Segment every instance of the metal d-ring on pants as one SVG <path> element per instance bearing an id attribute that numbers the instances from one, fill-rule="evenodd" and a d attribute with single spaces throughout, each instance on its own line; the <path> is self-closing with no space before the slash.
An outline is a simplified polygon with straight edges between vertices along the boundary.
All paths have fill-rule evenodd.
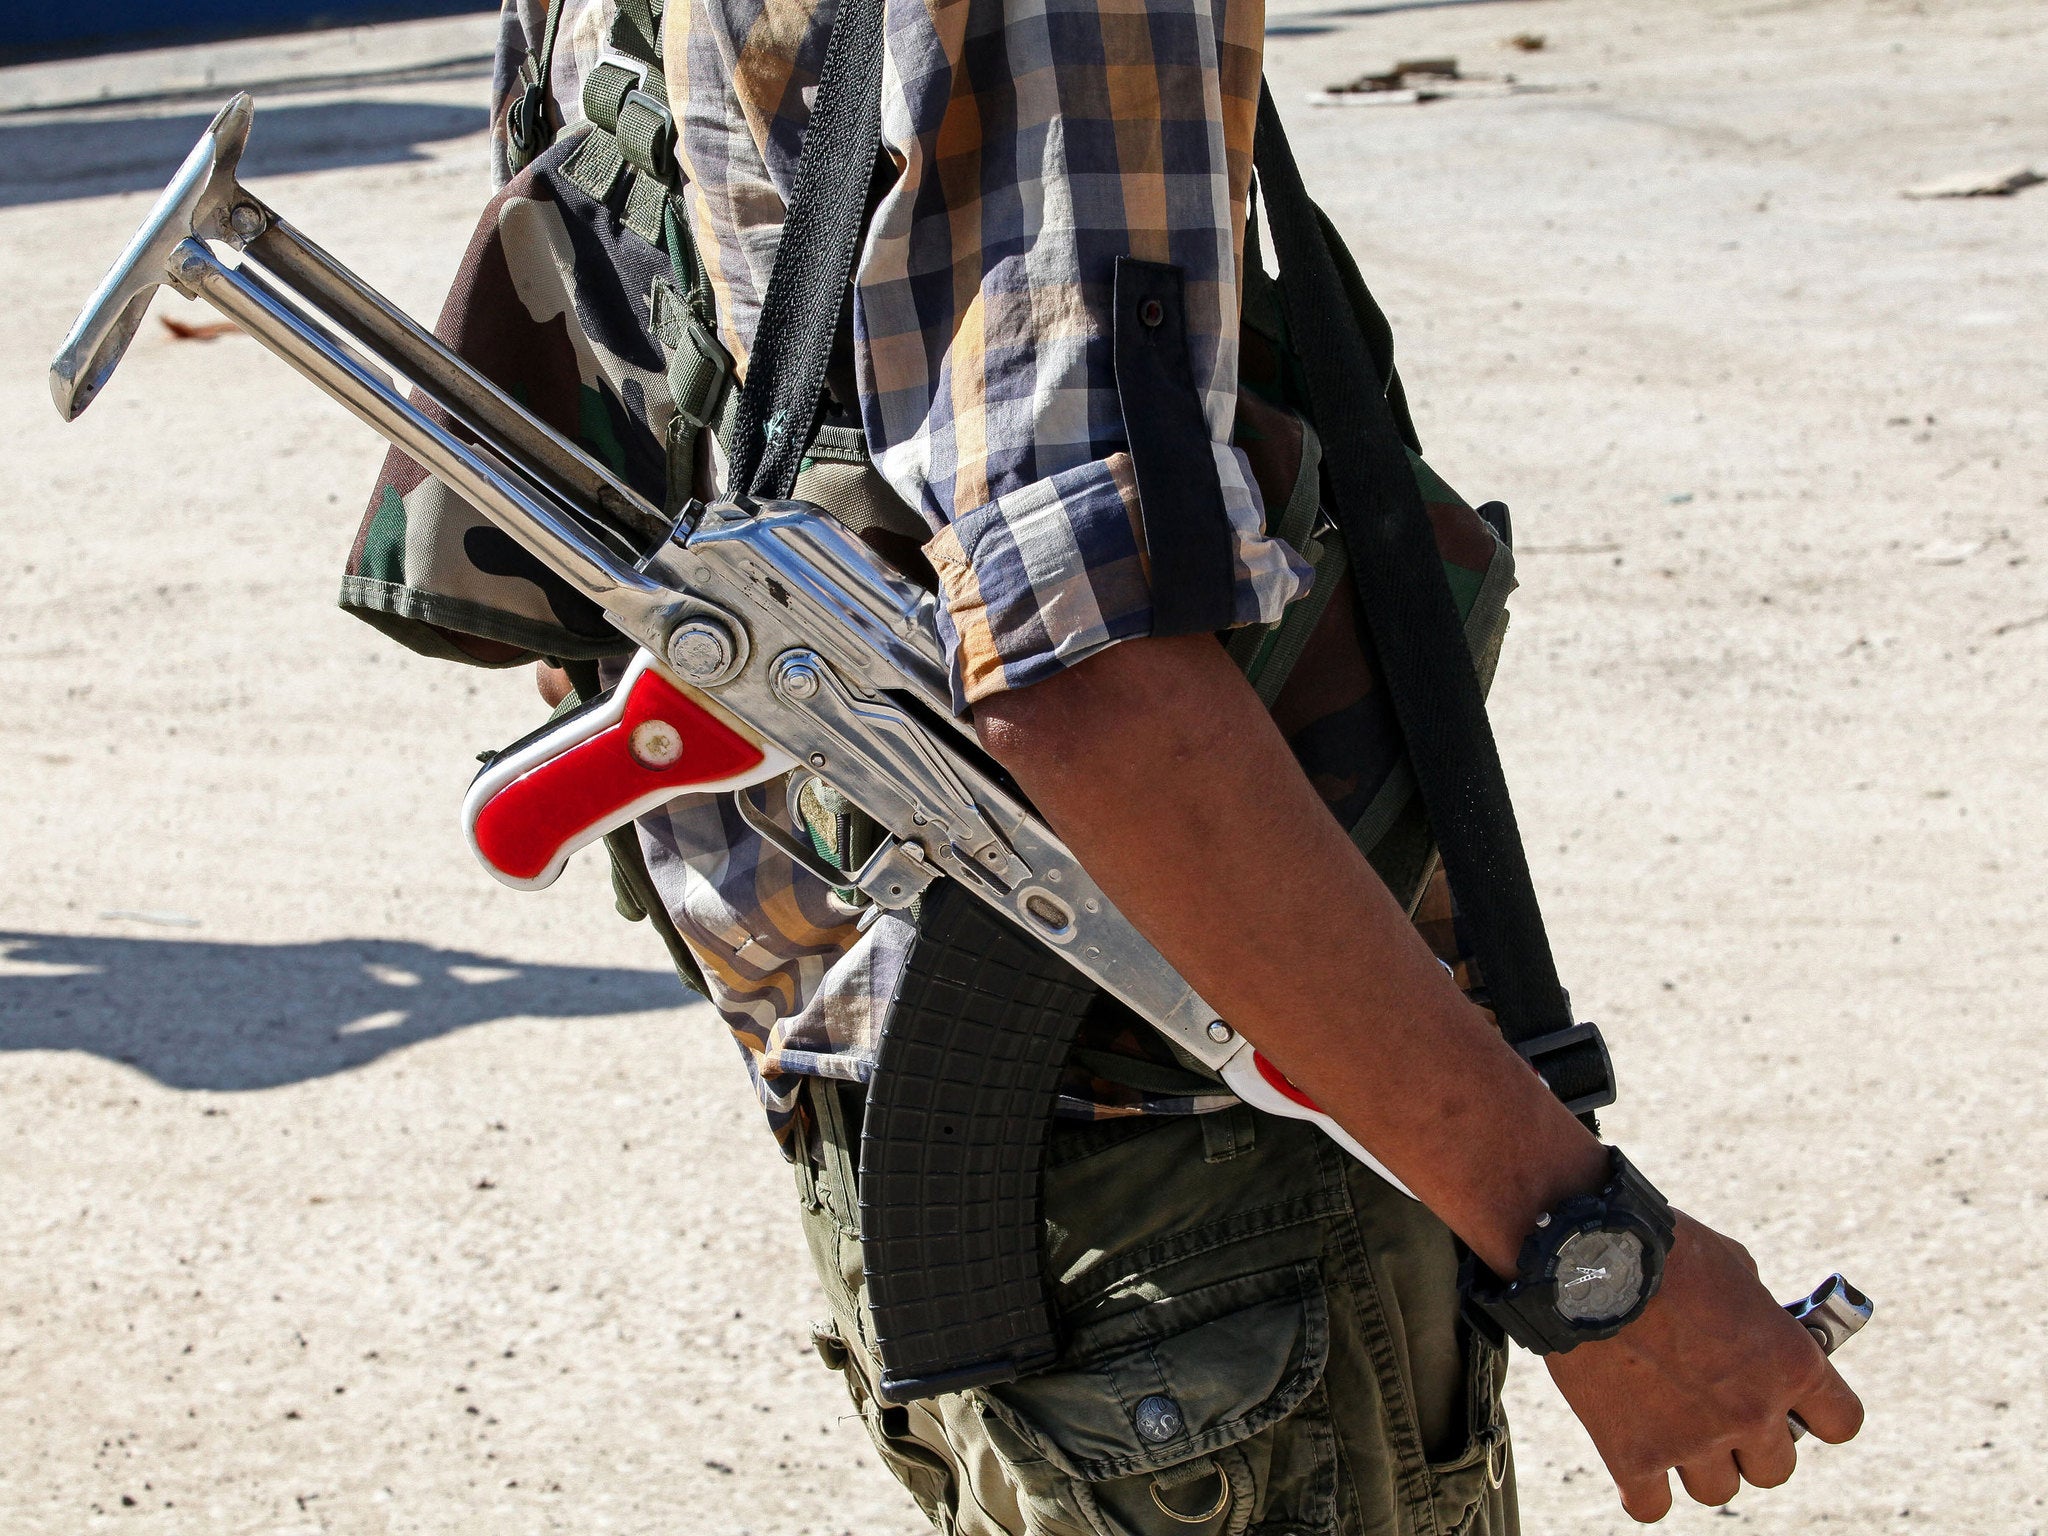
<path id="1" fill-rule="evenodd" d="M 1047 1253 L 1065 1347 L 1053 1369 L 1010 1384 L 890 1408 L 873 1396 L 874 1354 L 860 1304 L 860 1253 L 853 1195 L 859 1091 L 816 1081 L 807 1092 L 817 1136 L 797 1171 L 806 1233 L 833 1315 L 816 1329 L 821 1357 L 842 1374 L 883 1459 L 940 1530 L 960 1536 L 1180 1536 L 1254 1532 L 1511 1536 L 1517 1530 L 1511 1456 L 1498 1396 L 1504 1361 L 1458 1321 L 1453 1240 L 1444 1226 L 1306 1126 L 1239 1107 L 1206 1116 L 1063 1123 L 1054 1134 L 1046 1185 Z"/>

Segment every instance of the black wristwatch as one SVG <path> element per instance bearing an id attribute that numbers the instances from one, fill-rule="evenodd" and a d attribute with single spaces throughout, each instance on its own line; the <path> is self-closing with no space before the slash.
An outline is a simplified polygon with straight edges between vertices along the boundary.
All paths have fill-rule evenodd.
<path id="1" fill-rule="evenodd" d="M 1467 1320 L 1497 1346 L 1505 1337 L 1536 1353 L 1566 1352 L 1581 1343 L 1609 1338 L 1638 1316 L 1657 1291 L 1675 1231 L 1672 1211 L 1659 1192 L 1615 1149 L 1610 1149 L 1610 1179 L 1598 1193 L 1569 1199 L 1541 1219 L 1522 1247 L 1517 1277 L 1504 1283 L 1468 1252 L 1459 1276 Z"/>

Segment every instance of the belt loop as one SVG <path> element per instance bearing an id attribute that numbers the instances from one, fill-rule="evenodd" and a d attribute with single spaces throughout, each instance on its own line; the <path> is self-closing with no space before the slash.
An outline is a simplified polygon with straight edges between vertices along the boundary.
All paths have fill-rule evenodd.
<path id="1" fill-rule="evenodd" d="M 798 1112 L 792 1132 L 792 1163 L 798 1195 L 805 1210 L 816 1213 L 821 1207 L 818 1174 L 822 1143 L 816 1110 L 811 1092 L 814 1080 L 806 1080 L 798 1097 Z"/>
<path id="2" fill-rule="evenodd" d="M 816 1187 L 822 1204 L 831 1210 L 841 1226 L 850 1233 L 858 1231 L 858 1156 L 846 1094 L 861 1091 L 858 1084 L 847 1084 L 828 1078 L 813 1078 L 807 1088 L 817 1116 L 819 1131 L 819 1165 Z"/>
<path id="3" fill-rule="evenodd" d="M 1197 1116 L 1202 1127 L 1205 1162 L 1212 1164 L 1225 1162 L 1250 1153 L 1256 1143 L 1256 1118 L 1248 1106 L 1238 1102 L 1226 1108 Z"/>

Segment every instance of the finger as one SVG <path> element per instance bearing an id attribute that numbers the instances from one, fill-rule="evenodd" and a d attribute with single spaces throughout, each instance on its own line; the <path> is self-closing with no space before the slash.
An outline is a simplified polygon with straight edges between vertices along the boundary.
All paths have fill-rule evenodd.
<path id="1" fill-rule="evenodd" d="M 1740 1491 L 1741 1479 L 1732 1454 L 1720 1453 L 1678 1467 L 1680 1479 L 1689 1497 L 1701 1505 L 1718 1506 L 1729 1503 Z"/>
<path id="2" fill-rule="evenodd" d="M 1616 1478 L 1617 1487 L 1625 1512 L 1638 1523 L 1647 1524 L 1658 1522 L 1670 1511 L 1673 1502 L 1667 1474 L 1660 1472 L 1651 1477 L 1626 1481 Z"/>
<path id="3" fill-rule="evenodd" d="M 1752 1439 L 1736 1445 L 1734 1459 L 1741 1478 L 1757 1488 L 1777 1487 L 1788 1481 L 1796 1467 L 1797 1451 L 1788 1428 L 1773 1434 Z"/>
<path id="4" fill-rule="evenodd" d="M 1861 1400 L 1829 1363 L 1821 1385 L 1792 1405 L 1792 1409 L 1818 1439 L 1830 1443 L 1842 1443 L 1854 1437 L 1863 1425 L 1864 1411 Z"/>

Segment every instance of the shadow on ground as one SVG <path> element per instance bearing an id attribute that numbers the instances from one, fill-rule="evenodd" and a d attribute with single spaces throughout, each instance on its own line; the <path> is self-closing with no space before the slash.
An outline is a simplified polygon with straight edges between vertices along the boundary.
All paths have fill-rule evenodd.
<path id="1" fill-rule="evenodd" d="M 157 191 L 164 185 L 211 121 L 211 113 L 0 120 L 0 208 L 130 191 Z M 261 106 L 240 168 L 243 178 L 425 159 L 419 146 L 483 132 L 489 120 L 483 108 L 431 103 L 411 104 L 373 101 Z"/>
<path id="2" fill-rule="evenodd" d="M 610 1016 L 678 1007 L 691 998 L 669 972 L 533 965 L 415 943 L 370 939 L 270 945 L 160 939 L 0 932 L 0 1051 L 41 1050 L 81 1051 L 129 1064 L 172 1088 L 222 1091 L 259 1090 L 345 1071 L 405 1046 L 501 1019 L 524 1017 L 562 1020 Z"/>

